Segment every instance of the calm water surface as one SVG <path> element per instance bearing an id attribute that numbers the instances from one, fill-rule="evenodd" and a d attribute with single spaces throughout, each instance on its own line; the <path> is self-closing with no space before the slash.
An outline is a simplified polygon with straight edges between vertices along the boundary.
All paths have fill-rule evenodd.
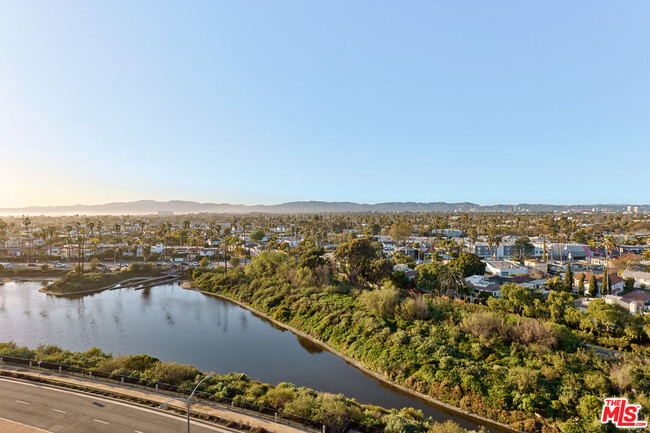
<path id="1" fill-rule="evenodd" d="M 344 394 L 363 403 L 370 403 L 390 408 L 415 407 L 437 420 L 451 419 L 468 428 L 477 428 L 476 424 L 443 412 L 418 399 L 405 394 L 369 376 L 335 355 L 288 331 L 279 329 L 271 323 L 230 302 L 182 288 L 177 284 L 164 285 L 142 290 L 127 289 L 108 291 L 82 297 L 56 297 L 37 292 L 45 283 L 37 282 L 13 282 L 0 284 L 0 341 L 14 341 L 20 345 L 34 348 L 40 344 L 53 344 L 72 351 L 84 351 L 94 346 L 115 355 L 144 353 L 169 361 L 191 364 L 203 370 L 219 373 L 242 372 L 254 379 L 274 384 L 285 381 L 317 390 Z"/>

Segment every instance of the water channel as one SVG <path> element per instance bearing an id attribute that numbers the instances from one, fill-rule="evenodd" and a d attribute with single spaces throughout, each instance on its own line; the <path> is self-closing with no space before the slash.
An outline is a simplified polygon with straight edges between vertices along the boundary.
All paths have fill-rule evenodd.
<path id="1" fill-rule="evenodd" d="M 476 423 L 442 411 L 421 400 L 395 389 L 368 375 L 327 350 L 274 324 L 231 302 L 182 288 L 175 283 L 142 290 L 126 289 L 107 291 L 81 297 L 54 297 L 37 291 L 46 283 L 40 282 L 9 282 L 0 285 L 0 342 L 13 341 L 20 345 L 34 348 L 40 344 L 53 344 L 72 351 L 84 351 L 94 346 L 115 355 L 144 353 L 169 361 L 191 364 L 203 370 L 219 373 L 241 372 L 259 381 L 275 384 L 285 381 L 317 390 L 343 394 L 362 403 L 369 403 L 390 408 L 414 407 L 439 421 L 450 419 L 467 428 L 477 428 Z"/>

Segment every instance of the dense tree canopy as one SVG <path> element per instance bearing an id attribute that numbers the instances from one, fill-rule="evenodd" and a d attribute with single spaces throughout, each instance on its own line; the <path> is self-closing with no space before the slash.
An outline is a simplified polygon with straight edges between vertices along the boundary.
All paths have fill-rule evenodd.
<path id="1" fill-rule="evenodd" d="M 334 258 L 340 269 L 347 277 L 351 283 L 356 283 L 360 280 L 376 280 L 375 271 L 380 267 L 376 262 L 383 259 L 380 253 L 380 246 L 372 242 L 371 238 L 364 237 L 354 239 L 350 241 L 341 243 L 336 249 L 334 253 Z"/>
<path id="2" fill-rule="evenodd" d="M 449 266 L 457 269 L 462 273 L 463 277 L 468 277 L 474 275 L 483 275 L 485 272 L 486 265 L 484 261 L 479 257 L 475 254 L 471 253 L 463 252 L 456 258 L 450 261 Z"/>
<path id="3" fill-rule="evenodd" d="M 605 432 L 597 420 L 598 402 L 607 396 L 621 395 L 650 408 L 650 366 L 639 362 L 630 352 L 650 341 L 650 322 L 599 300 L 592 302 L 584 313 L 573 306 L 573 296 L 564 290 L 552 291 L 547 300 L 531 289 L 513 284 L 502 285 L 502 299 L 491 298 L 486 306 L 462 303 L 428 294 L 413 297 L 389 284 L 380 289 L 363 288 L 340 281 L 317 290 L 303 282 L 291 279 L 298 263 L 282 259 L 283 266 L 274 266 L 275 273 L 205 271 L 196 274 L 196 284 L 207 290 L 219 291 L 251 305 L 321 340 L 391 380 L 449 403 L 509 423 L 519 429 L 538 432 Z M 439 261 L 419 266 L 418 287 L 428 288 L 432 292 L 444 291 L 443 274 L 450 269 Z M 584 340 L 593 343 L 625 342 L 629 356 L 618 358 L 602 357 L 582 346 Z"/>

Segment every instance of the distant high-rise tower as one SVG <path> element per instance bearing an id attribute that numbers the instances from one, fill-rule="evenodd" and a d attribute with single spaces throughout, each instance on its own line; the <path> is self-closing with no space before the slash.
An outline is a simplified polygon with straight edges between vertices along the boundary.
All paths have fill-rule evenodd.
<path id="1" fill-rule="evenodd" d="M 634 213 L 637 214 L 638 214 L 638 206 L 634 206 Z"/>
<path id="2" fill-rule="evenodd" d="M 633 206 L 629 205 L 627 207 L 627 213 L 631 213 L 632 211 L 632 207 Z"/>

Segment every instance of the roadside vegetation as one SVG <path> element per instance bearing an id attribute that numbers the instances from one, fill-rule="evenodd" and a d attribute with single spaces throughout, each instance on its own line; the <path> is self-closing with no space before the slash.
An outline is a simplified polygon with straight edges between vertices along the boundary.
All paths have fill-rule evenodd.
<path id="1" fill-rule="evenodd" d="M 46 292 L 63 293 L 97 289 L 115 284 L 131 278 L 142 277 L 153 277 L 163 275 L 164 267 L 155 265 L 150 263 L 137 263 L 129 265 L 128 267 L 114 272 L 101 272 L 91 263 L 90 270 L 83 273 L 80 272 L 78 267 L 68 272 L 59 280 L 47 286 Z"/>
<path id="2" fill-rule="evenodd" d="M 555 294 L 548 303 L 527 298 L 528 293 L 506 287 L 504 300 L 490 300 L 487 305 L 472 304 L 434 295 L 458 293 L 456 271 L 441 268 L 438 281 L 430 281 L 433 294 L 418 294 L 401 290 L 387 277 L 377 284 L 377 269 L 381 273 L 380 258 L 367 251 L 367 245 L 354 241 L 357 247 L 343 243 L 334 254 L 335 270 L 324 257 L 322 247 L 304 251 L 297 259 L 281 252 L 261 254 L 243 269 L 196 269 L 192 276 L 200 289 L 225 295 L 240 301 L 320 340 L 390 380 L 436 399 L 527 431 L 550 432 L 594 432 L 609 431 L 598 420 L 604 397 L 624 396 L 642 406 L 646 419 L 650 408 L 650 360 L 629 353 L 619 358 L 602 358 L 582 345 L 582 332 L 605 333 L 615 327 L 593 310 L 584 320 L 596 319 L 596 325 L 576 333 L 567 325 L 575 322 L 567 302 L 554 299 L 565 294 Z M 647 339 L 650 326 L 640 328 L 645 335 L 636 338 Z M 602 306 L 597 304 L 594 310 L 602 311 Z"/>
<path id="3" fill-rule="evenodd" d="M 276 386 L 259 382 L 251 379 L 244 374 L 232 373 L 224 375 L 214 375 L 203 382 L 199 391 L 210 395 L 212 400 L 232 399 L 237 404 L 241 403 L 272 408 L 284 414 L 302 418 L 329 425 L 344 426 L 349 420 L 366 426 L 383 429 L 388 433 L 408 433 L 412 432 L 441 433 L 472 433 L 452 422 L 439 423 L 423 416 L 421 411 L 408 408 L 397 410 L 390 410 L 376 406 L 359 404 L 353 399 L 347 398 L 341 394 L 324 393 L 282 382 Z M 115 377 L 126 376 L 137 379 L 143 383 L 159 383 L 177 386 L 180 391 L 190 392 L 207 374 L 190 365 L 161 361 L 157 358 L 146 355 L 126 355 L 115 357 L 96 348 L 83 352 L 70 352 L 55 346 L 40 345 L 34 350 L 10 343 L 0 343 L 0 356 L 10 356 L 89 369 L 109 374 Z"/>
<path id="4" fill-rule="evenodd" d="M 65 275 L 67 271 L 65 270 L 53 268 L 48 265 L 44 265 L 34 268 L 20 268 L 16 269 L 12 268 L 8 269 L 1 265 L 0 266 L 0 277 L 25 277 L 23 278 L 32 277 L 59 277 Z"/>

